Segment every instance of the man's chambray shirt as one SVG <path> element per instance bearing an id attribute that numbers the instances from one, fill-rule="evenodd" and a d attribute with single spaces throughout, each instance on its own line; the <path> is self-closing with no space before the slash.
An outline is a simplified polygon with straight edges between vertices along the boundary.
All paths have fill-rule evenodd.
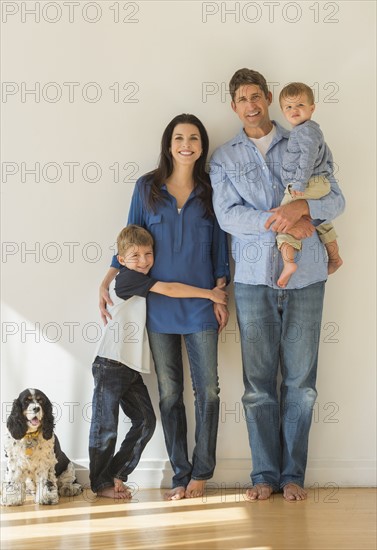
<path id="1" fill-rule="evenodd" d="M 214 192 L 213 199 L 214 209 L 221 228 L 232 235 L 232 253 L 235 263 L 235 282 L 256 285 L 265 285 L 279 290 L 276 282 L 283 268 L 281 256 L 276 247 L 276 233 L 265 229 L 264 225 L 271 214 L 268 210 L 279 206 L 283 197 L 284 189 L 280 174 L 283 156 L 286 151 L 289 133 L 275 121 L 276 133 L 264 158 L 242 129 L 240 133 L 215 151 L 210 162 L 210 175 Z M 287 289 L 301 288 L 327 279 L 327 257 L 316 231 L 311 237 L 304 239 L 302 249 L 296 257 L 298 268 L 289 281 Z M 331 221 L 343 212 L 345 203 L 342 193 L 335 179 L 330 177 L 331 192 L 321 199 L 308 201 L 311 218 L 318 224 Z"/>

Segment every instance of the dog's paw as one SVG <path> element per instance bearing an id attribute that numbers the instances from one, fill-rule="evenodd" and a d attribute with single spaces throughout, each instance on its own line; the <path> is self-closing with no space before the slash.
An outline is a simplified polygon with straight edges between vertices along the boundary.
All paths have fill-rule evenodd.
<path id="1" fill-rule="evenodd" d="M 35 500 L 35 504 L 50 505 L 58 504 L 59 500 L 58 490 L 56 485 L 49 481 L 42 484 L 38 484 L 38 488 L 36 492 Z"/>
<path id="2" fill-rule="evenodd" d="M 65 497 L 77 496 L 77 495 L 81 494 L 83 490 L 80 484 L 78 483 L 73 483 L 69 484 L 63 485 L 59 487 L 59 495 Z"/>
<path id="3" fill-rule="evenodd" d="M 18 506 L 23 504 L 25 500 L 26 496 L 25 488 L 24 484 L 15 482 L 3 482 L 2 487 L 1 501 L 1 505 L 6 506 Z"/>

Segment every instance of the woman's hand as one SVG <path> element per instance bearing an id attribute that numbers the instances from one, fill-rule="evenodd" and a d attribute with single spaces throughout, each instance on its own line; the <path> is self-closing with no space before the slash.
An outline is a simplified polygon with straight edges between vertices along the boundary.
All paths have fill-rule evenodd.
<path id="1" fill-rule="evenodd" d="M 112 318 L 108 310 L 107 309 L 107 305 L 113 306 L 113 303 L 109 294 L 109 286 L 113 279 L 114 279 L 118 272 L 116 268 L 111 267 L 107 273 L 105 277 L 100 286 L 99 293 L 99 306 L 101 314 L 101 319 L 106 326 L 109 318 L 110 321 Z"/>
<path id="2" fill-rule="evenodd" d="M 214 304 L 214 313 L 219 326 L 218 329 L 218 333 L 219 333 L 224 329 L 228 322 L 229 318 L 229 312 L 227 306 L 220 304 Z"/>
<path id="3" fill-rule="evenodd" d="M 101 285 L 99 292 L 99 306 L 101 314 L 101 318 L 105 326 L 108 322 L 108 318 L 110 321 L 112 318 L 108 310 L 107 309 L 107 304 L 112 305 L 113 305 L 113 303 L 110 297 L 108 288 L 104 287 Z"/>
<path id="4" fill-rule="evenodd" d="M 225 286 L 225 283 L 214 287 L 211 291 L 211 300 L 217 304 L 221 304 L 226 306 L 228 301 L 228 295 L 226 291 L 222 289 L 224 289 L 226 285 Z"/>

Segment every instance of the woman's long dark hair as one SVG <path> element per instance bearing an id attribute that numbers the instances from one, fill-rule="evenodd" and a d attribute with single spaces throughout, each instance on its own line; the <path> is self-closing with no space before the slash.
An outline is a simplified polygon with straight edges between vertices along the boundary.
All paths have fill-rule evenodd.
<path id="1" fill-rule="evenodd" d="M 175 127 L 179 124 L 191 124 L 197 127 L 200 134 L 202 145 L 202 154 L 195 163 L 193 171 L 194 187 L 197 191 L 199 200 L 201 200 L 206 213 L 206 217 L 213 215 L 212 196 L 212 189 L 209 176 L 205 169 L 209 146 L 209 141 L 207 132 L 201 121 L 195 116 L 191 114 L 181 114 L 172 119 L 163 132 L 161 143 L 161 150 L 158 167 L 146 175 L 151 182 L 150 192 L 147 197 L 147 204 L 150 209 L 154 211 L 157 204 L 163 200 L 161 189 L 173 172 L 173 158 L 170 151 L 173 132 Z"/>

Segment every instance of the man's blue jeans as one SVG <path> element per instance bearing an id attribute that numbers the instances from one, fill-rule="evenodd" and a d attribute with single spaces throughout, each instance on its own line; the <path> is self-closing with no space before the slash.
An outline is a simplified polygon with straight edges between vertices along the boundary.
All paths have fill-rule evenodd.
<path id="1" fill-rule="evenodd" d="M 268 483 L 276 492 L 291 481 L 303 487 L 307 459 L 308 439 L 312 416 L 312 411 L 316 398 L 316 379 L 318 351 L 325 283 L 320 282 L 301 289 L 287 290 L 278 290 L 261 285 L 234 284 L 238 322 L 240 328 L 245 392 L 242 399 L 244 407 L 253 464 L 251 479 L 253 484 Z M 279 363 L 281 372 L 280 403 L 277 388 L 277 380 Z"/>
<path id="2" fill-rule="evenodd" d="M 167 451 L 174 473 L 172 484 L 173 488 L 180 486 L 186 487 L 191 479 L 206 480 L 212 477 L 215 466 L 216 445 L 219 413 L 219 389 L 217 371 L 217 344 L 218 336 L 215 330 L 183 335 L 189 360 L 192 383 L 195 399 L 195 418 L 196 422 L 195 437 L 195 445 L 191 464 L 188 457 L 187 442 L 187 427 L 185 409 L 183 399 L 183 373 L 181 339 L 181 334 L 165 334 L 149 332 L 149 340 L 155 365 L 158 381 L 161 418 Z"/>
<path id="3" fill-rule="evenodd" d="M 155 416 L 148 392 L 140 373 L 118 362 L 103 358 L 97 357 L 93 363 L 92 370 L 95 385 L 94 389 L 92 407 L 92 416 L 89 441 L 90 475 L 91 487 L 94 493 L 106 487 L 114 485 L 114 477 L 125 481 L 138 464 L 141 454 L 154 432 L 156 421 Z M 117 453 L 114 455 L 117 437 L 119 412 L 119 405 L 132 424 Z"/>

